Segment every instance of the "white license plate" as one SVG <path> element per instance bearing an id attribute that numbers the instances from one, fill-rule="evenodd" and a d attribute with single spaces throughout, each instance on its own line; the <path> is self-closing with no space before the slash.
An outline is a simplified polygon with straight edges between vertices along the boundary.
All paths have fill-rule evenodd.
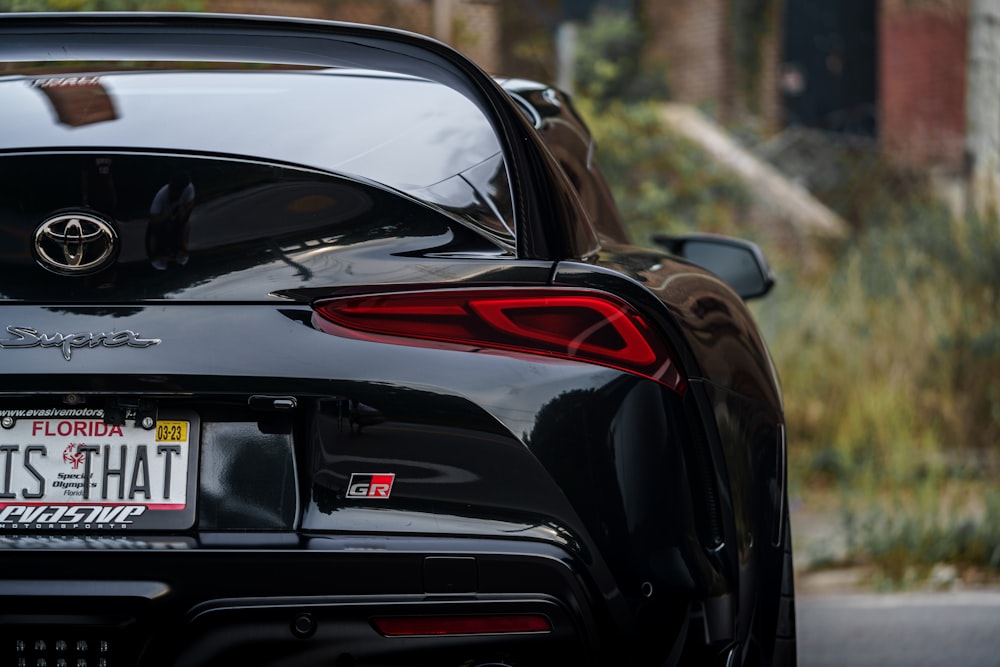
<path id="1" fill-rule="evenodd" d="M 39 531 L 153 529 L 185 529 L 193 525 L 198 418 L 190 413 L 160 415 L 154 429 L 146 430 L 129 422 L 121 426 L 110 425 L 98 418 L 21 418 L 11 428 L 0 429 L 0 529 Z"/>

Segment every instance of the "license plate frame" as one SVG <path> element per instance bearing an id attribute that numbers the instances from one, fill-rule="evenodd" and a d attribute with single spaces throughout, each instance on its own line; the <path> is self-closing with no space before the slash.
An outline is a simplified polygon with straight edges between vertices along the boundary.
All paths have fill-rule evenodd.
<path id="1" fill-rule="evenodd" d="M 92 411 L 81 411 L 85 416 L 73 416 L 72 410 L 22 410 L 27 416 L 19 417 L 12 427 L 0 430 L 0 531 L 43 533 L 178 531 L 193 529 L 196 519 L 200 441 L 200 418 L 193 410 L 159 409 L 156 426 L 148 431 L 129 419 L 123 426 L 108 425 Z M 84 489 L 84 476 L 89 469 L 89 489 Z"/>

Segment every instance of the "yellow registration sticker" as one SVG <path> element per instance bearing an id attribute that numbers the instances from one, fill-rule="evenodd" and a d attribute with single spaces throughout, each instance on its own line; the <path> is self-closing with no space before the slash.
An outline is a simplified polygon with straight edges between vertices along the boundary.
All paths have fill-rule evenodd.
<path id="1" fill-rule="evenodd" d="M 156 427 L 156 442 L 177 442 L 186 443 L 188 440 L 188 421 L 158 421 Z"/>

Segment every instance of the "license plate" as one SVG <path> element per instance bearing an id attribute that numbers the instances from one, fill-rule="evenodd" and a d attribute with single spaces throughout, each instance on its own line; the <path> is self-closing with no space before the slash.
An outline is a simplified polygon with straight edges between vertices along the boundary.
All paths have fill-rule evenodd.
<path id="1" fill-rule="evenodd" d="M 21 418 L 12 427 L 0 430 L 0 530 L 60 531 L 83 530 L 187 529 L 193 525 L 199 419 L 189 412 L 162 412 L 153 429 L 146 430 L 129 422 L 121 426 L 107 424 L 100 418 Z"/>

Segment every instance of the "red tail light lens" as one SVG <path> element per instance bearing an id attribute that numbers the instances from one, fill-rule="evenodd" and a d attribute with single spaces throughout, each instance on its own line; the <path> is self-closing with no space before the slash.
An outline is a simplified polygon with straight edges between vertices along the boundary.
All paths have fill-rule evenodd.
<path id="1" fill-rule="evenodd" d="M 320 329 L 332 334 L 381 340 L 391 336 L 397 344 L 409 339 L 461 346 L 477 350 L 485 348 L 582 361 L 608 366 L 653 379 L 680 393 L 686 385 L 665 344 L 642 316 L 624 301 L 600 291 L 522 288 L 518 289 L 462 289 L 391 293 L 344 297 L 317 302 L 314 307 L 320 317 L 315 320 Z"/>
<path id="2" fill-rule="evenodd" d="M 385 617 L 371 619 L 374 628 L 383 635 L 389 637 L 414 636 L 526 633 L 542 633 L 551 631 L 551 624 L 545 616 L 532 614 L 526 615 L 508 615 Z"/>

